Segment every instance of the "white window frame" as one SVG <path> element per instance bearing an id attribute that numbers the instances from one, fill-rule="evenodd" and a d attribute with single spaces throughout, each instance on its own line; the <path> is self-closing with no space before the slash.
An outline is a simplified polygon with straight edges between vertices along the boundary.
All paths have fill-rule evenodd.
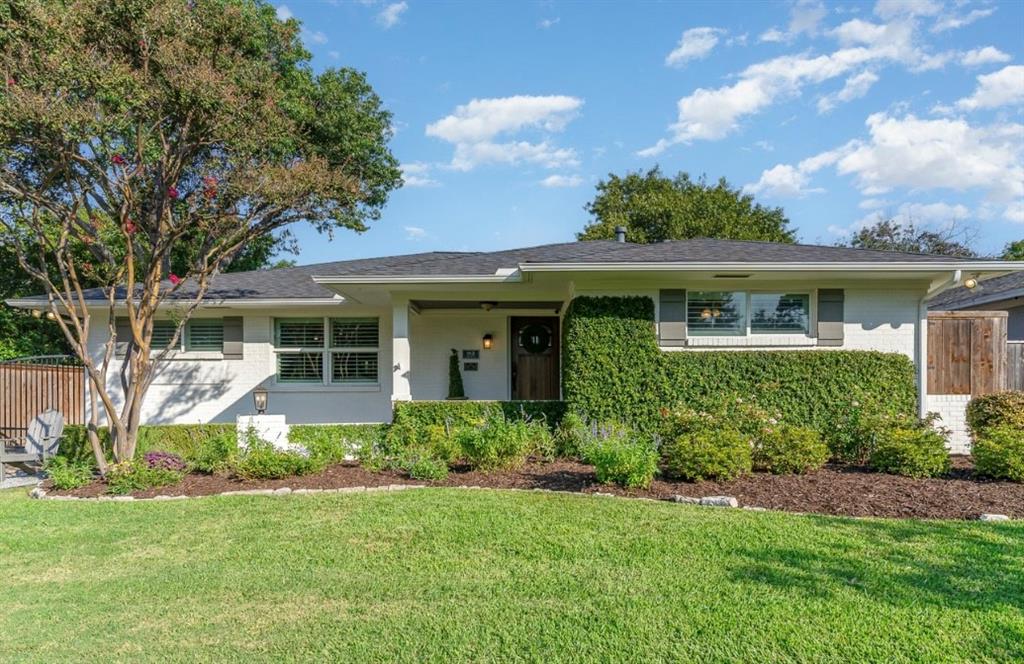
<path id="1" fill-rule="evenodd" d="M 686 289 L 686 300 L 684 304 L 684 313 L 688 329 L 687 338 L 691 340 L 698 340 L 710 339 L 725 340 L 732 339 L 739 340 L 762 339 L 767 344 L 771 344 L 771 338 L 810 339 L 816 336 L 816 289 L 748 289 L 708 288 L 706 289 Z M 691 293 L 724 292 L 742 294 L 744 298 L 744 318 L 743 333 L 715 334 L 694 334 L 690 332 L 689 309 Z M 779 331 L 775 332 L 753 332 L 752 327 L 752 298 L 754 294 L 785 295 L 806 295 L 808 299 L 808 323 L 806 331 L 796 332 Z"/>
<path id="2" fill-rule="evenodd" d="M 365 316 L 288 316 L 274 317 L 271 322 L 272 327 L 271 334 L 275 356 L 274 363 L 274 380 L 276 385 L 297 389 L 307 388 L 317 386 L 326 387 L 375 390 L 380 388 L 381 354 L 381 345 L 380 341 L 381 327 L 380 317 L 371 315 Z M 378 342 L 376 347 L 333 347 L 331 321 L 347 319 L 365 320 L 376 319 L 378 328 Z M 375 352 L 377 356 L 377 375 L 374 380 L 348 381 L 333 381 L 333 364 L 332 357 L 335 352 L 342 353 L 365 352 Z M 278 346 L 278 322 L 292 320 L 312 320 L 320 318 L 323 332 L 323 345 L 318 347 L 287 348 Z M 319 353 L 321 358 L 321 371 L 322 375 L 320 380 L 281 380 L 278 355 L 293 353 Z"/>

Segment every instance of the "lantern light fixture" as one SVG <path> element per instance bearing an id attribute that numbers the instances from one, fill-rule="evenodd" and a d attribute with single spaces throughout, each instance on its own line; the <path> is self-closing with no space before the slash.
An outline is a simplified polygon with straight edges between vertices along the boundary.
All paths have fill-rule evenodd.
<path id="1" fill-rule="evenodd" d="M 261 386 L 257 386 L 252 392 L 256 412 L 261 415 L 266 413 L 269 397 L 267 389 Z"/>
<path id="2" fill-rule="evenodd" d="M 492 348 L 493 344 L 493 335 L 490 333 L 485 333 L 482 339 L 482 344 L 483 348 L 488 350 Z"/>

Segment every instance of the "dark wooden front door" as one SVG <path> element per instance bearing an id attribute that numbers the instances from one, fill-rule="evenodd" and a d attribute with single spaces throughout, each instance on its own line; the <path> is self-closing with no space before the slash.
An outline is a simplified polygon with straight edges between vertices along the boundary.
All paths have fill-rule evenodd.
<path id="1" fill-rule="evenodd" d="M 555 317 L 512 317 L 511 322 L 512 354 L 512 398 L 520 400 L 558 400 L 559 396 L 559 319 Z"/>

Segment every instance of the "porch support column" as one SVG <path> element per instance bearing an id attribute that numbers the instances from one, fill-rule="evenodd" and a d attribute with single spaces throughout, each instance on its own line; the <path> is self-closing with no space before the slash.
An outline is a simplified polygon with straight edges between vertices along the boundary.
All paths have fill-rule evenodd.
<path id="1" fill-rule="evenodd" d="M 405 298 L 393 298 L 392 333 L 392 401 L 412 401 L 410 382 L 411 362 L 411 350 L 409 336 L 409 300 Z"/>
<path id="2" fill-rule="evenodd" d="M 924 418 L 928 413 L 928 400 L 927 395 L 928 387 L 928 303 L 927 296 L 919 302 L 916 351 L 917 359 L 916 365 L 917 375 L 919 417 Z"/>

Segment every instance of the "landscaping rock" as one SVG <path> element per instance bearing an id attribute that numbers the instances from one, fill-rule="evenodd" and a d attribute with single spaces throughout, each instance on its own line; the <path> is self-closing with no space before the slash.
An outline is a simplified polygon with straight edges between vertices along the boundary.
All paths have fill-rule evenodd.
<path id="1" fill-rule="evenodd" d="M 241 490 L 224 492 L 219 495 L 223 496 L 238 495 L 274 495 L 274 489 L 252 489 L 250 490 Z"/>
<path id="2" fill-rule="evenodd" d="M 980 515 L 979 518 L 980 521 L 988 521 L 992 522 L 1005 521 L 1010 521 L 1010 517 L 1006 515 L 1000 514 L 992 514 L 986 513 Z"/>
<path id="3" fill-rule="evenodd" d="M 602 497 L 609 497 L 613 498 L 617 496 L 616 495 L 612 493 L 604 492 L 595 492 L 591 495 Z"/>
<path id="4" fill-rule="evenodd" d="M 322 493 L 325 491 L 322 489 L 299 489 L 291 491 L 294 495 L 302 495 L 318 493 Z"/>
<path id="5" fill-rule="evenodd" d="M 680 495 L 672 495 L 672 501 L 676 503 L 689 504 L 700 504 L 702 499 L 698 498 Z"/>
<path id="6" fill-rule="evenodd" d="M 736 498 L 729 496 L 708 496 L 700 499 L 699 504 L 705 506 L 724 507 L 735 508 L 739 506 L 738 500 Z"/>
<path id="7" fill-rule="evenodd" d="M 183 495 L 170 496 L 168 495 L 159 495 L 151 499 L 157 501 L 180 500 L 184 500 L 188 498 L 187 496 Z"/>
<path id="8" fill-rule="evenodd" d="M 284 487 L 276 489 L 271 492 L 275 495 L 286 495 L 292 493 L 292 489 L 289 487 Z"/>
<path id="9" fill-rule="evenodd" d="M 755 511 L 762 512 L 767 511 L 767 508 L 755 506 L 743 506 L 742 509 L 749 511 Z"/>
<path id="10" fill-rule="evenodd" d="M 116 496 L 112 498 L 113 501 L 124 502 L 128 502 L 136 500 L 133 496 Z"/>
<path id="11" fill-rule="evenodd" d="M 43 488 L 36 486 L 38 487 L 33 488 L 29 494 L 30 498 L 37 499 L 41 499 L 45 497 L 47 492 Z"/>

